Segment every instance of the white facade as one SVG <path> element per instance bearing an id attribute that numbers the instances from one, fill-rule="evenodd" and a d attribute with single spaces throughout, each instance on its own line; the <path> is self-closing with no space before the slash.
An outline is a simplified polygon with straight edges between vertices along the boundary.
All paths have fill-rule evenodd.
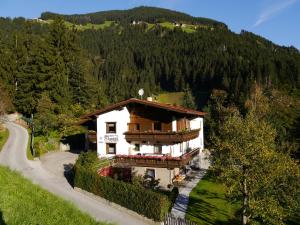
<path id="1" fill-rule="evenodd" d="M 128 123 L 130 123 L 130 114 L 127 108 L 123 107 L 121 110 L 115 110 L 107 112 L 98 116 L 97 119 L 97 152 L 99 157 L 110 157 L 116 155 L 125 155 L 148 154 L 154 154 L 154 146 L 144 143 L 133 142 L 129 143 L 126 141 L 124 133 L 128 131 Z M 162 145 L 162 154 L 168 154 L 174 157 L 178 157 L 185 153 L 188 148 L 194 149 L 195 148 L 200 148 L 200 152 L 204 149 L 203 132 L 203 118 L 198 117 L 190 121 L 190 127 L 192 130 L 196 129 L 200 129 L 199 136 L 196 138 L 182 143 L 171 145 Z M 116 123 L 116 133 L 107 133 L 107 123 Z M 107 154 L 107 143 L 115 144 L 116 150 L 115 154 Z M 176 118 L 173 118 L 172 125 L 172 131 L 176 132 L 177 128 Z M 137 150 L 135 144 L 139 144 L 139 150 Z"/>
<path id="2" fill-rule="evenodd" d="M 116 150 L 117 150 L 116 154 L 128 154 L 128 150 L 130 146 L 130 144 L 126 141 L 124 133 L 127 131 L 127 125 L 130 121 L 130 115 L 126 107 L 123 107 L 122 110 L 115 110 L 99 115 L 97 119 L 97 152 L 99 157 L 106 157 L 113 156 L 113 154 L 107 154 L 106 151 L 106 143 L 115 143 L 116 145 Z M 115 122 L 116 124 L 116 133 L 107 133 L 106 130 L 106 123 L 110 123 L 108 122 Z"/>

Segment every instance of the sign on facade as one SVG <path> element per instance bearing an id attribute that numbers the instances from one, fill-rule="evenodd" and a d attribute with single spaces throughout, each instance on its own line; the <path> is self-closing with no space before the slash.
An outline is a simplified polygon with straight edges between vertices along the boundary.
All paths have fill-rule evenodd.
<path id="1" fill-rule="evenodd" d="M 110 134 L 108 136 L 108 134 L 104 136 L 104 141 L 107 143 L 114 143 L 118 142 L 118 135 L 112 134 L 114 135 Z"/>

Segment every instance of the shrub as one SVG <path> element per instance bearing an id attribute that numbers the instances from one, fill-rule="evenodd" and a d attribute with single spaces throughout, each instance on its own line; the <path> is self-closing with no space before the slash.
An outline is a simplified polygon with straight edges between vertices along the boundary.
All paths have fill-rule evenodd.
<path id="1" fill-rule="evenodd" d="M 156 221 L 162 221 L 165 215 L 168 211 L 171 204 L 167 196 L 146 189 L 142 187 L 137 186 L 110 178 L 111 177 L 100 177 L 96 172 L 96 171 L 86 164 L 94 164 L 94 159 L 91 153 L 84 153 L 83 156 L 80 156 L 74 167 L 75 176 L 74 179 L 74 185 L 89 192 L 91 192 L 106 199 L 136 212 L 143 215 Z"/>

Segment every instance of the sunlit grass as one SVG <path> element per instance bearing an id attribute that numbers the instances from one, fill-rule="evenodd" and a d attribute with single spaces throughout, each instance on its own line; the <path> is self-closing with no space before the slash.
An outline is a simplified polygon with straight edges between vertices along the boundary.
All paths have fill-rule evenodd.
<path id="1" fill-rule="evenodd" d="M 221 184 L 217 182 L 213 177 L 205 176 L 192 191 L 189 197 L 189 203 L 186 215 L 187 219 L 191 220 L 199 224 L 204 225 L 208 225 L 215 224 L 222 225 L 239 224 L 239 219 L 235 217 L 239 207 L 239 203 L 231 203 L 225 196 L 225 187 Z"/>
<path id="2" fill-rule="evenodd" d="M 1 130 L 0 133 L 0 151 L 1 151 L 7 139 L 8 139 L 9 133 L 7 129 L 3 129 L 5 130 Z"/>

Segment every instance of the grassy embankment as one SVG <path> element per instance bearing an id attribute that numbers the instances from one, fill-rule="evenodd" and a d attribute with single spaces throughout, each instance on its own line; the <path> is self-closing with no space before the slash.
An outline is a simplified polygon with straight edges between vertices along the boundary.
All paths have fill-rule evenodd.
<path id="1" fill-rule="evenodd" d="M 19 174 L 1 166 L 0 169 L 0 224 L 14 225 L 15 224 L 41 224 L 45 225 L 60 224 L 88 225 L 89 224 L 105 224 L 96 221 L 86 214 L 82 212 L 70 203 L 44 190 L 38 186 L 33 184 L 28 180 L 24 178 Z"/>
<path id="2" fill-rule="evenodd" d="M 7 139 L 8 139 L 9 133 L 7 129 L 3 129 L 5 130 L 0 130 L 0 151 L 1 151 Z"/>
<path id="3" fill-rule="evenodd" d="M 239 203 L 232 203 L 227 200 L 225 196 L 225 188 L 221 183 L 217 183 L 215 179 L 209 176 L 205 176 L 191 192 L 189 198 L 189 203 L 187 211 L 186 218 L 199 224 L 203 225 L 207 225 L 216 224 L 221 225 L 240 224 L 239 220 L 236 215 L 239 207 Z"/>

